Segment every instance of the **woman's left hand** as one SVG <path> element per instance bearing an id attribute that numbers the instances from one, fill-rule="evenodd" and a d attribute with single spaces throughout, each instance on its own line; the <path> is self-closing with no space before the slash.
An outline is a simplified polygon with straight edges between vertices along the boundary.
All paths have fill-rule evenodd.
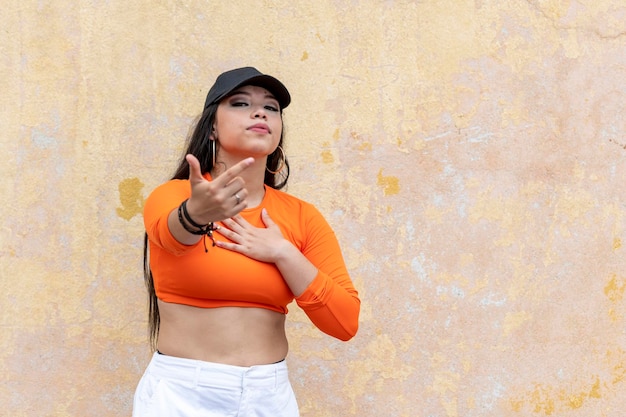
<path id="1" fill-rule="evenodd" d="M 281 253 L 284 249 L 284 245 L 290 244 L 284 237 L 279 227 L 273 221 L 265 209 L 262 209 L 261 218 L 266 227 L 255 227 L 238 214 L 231 218 L 223 220 L 217 232 L 227 238 L 230 242 L 216 240 L 216 245 L 222 248 L 241 253 L 251 258 L 262 262 L 275 263 Z"/>

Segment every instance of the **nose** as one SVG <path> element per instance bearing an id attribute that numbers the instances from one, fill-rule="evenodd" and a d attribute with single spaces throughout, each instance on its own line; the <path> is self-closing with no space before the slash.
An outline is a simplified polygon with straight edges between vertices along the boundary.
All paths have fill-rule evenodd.
<path id="1" fill-rule="evenodd" d="M 257 106 L 254 110 L 252 114 L 252 117 L 256 119 L 257 118 L 265 119 L 267 118 L 267 114 L 265 110 L 262 106 Z"/>

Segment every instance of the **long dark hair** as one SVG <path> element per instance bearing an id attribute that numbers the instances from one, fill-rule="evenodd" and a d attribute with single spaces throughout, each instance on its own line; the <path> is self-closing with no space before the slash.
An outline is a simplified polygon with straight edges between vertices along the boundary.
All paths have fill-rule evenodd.
<path id="1" fill-rule="evenodd" d="M 218 142 L 215 149 L 211 144 L 210 133 L 214 124 L 219 103 L 215 103 L 209 106 L 204 110 L 187 142 L 187 146 L 171 179 L 188 179 L 190 169 L 185 157 L 188 153 L 194 155 L 199 161 L 202 174 L 209 172 L 213 169 L 213 149 L 217 150 Z M 148 292 L 149 338 L 152 349 L 156 351 L 160 322 L 160 317 L 154 283 L 149 261 L 149 245 L 147 232 L 144 236 L 143 264 L 145 284 Z M 278 146 L 267 158 L 264 184 L 275 189 L 282 189 L 287 185 L 290 169 L 286 155 L 282 149 L 284 134 L 284 124 Z"/>

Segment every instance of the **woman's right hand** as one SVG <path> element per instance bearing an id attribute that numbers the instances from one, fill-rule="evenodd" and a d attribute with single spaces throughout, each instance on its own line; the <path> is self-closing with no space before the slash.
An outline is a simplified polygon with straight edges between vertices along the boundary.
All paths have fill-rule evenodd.
<path id="1" fill-rule="evenodd" d="M 247 207 L 246 199 L 248 195 L 244 180 L 238 175 L 254 163 L 254 159 L 250 157 L 243 160 L 231 167 L 211 181 L 206 180 L 202 175 L 199 160 L 194 156 L 187 153 L 186 158 L 190 169 L 189 179 L 191 186 L 191 197 L 187 203 L 187 209 L 191 218 L 199 224 L 207 224 L 211 222 L 217 222 L 234 216 Z"/>

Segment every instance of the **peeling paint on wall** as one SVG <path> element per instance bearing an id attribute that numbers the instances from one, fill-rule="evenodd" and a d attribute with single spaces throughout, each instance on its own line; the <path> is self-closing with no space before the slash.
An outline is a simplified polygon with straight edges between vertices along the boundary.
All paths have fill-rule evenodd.
<path id="1" fill-rule="evenodd" d="M 144 201 L 142 191 L 144 184 L 137 178 L 131 178 L 121 181 L 118 187 L 119 189 L 119 199 L 122 206 L 116 209 L 117 215 L 126 220 L 129 220 L 136 215 L 141 215 L 142 213 Z"/>
<path id="2" fill-rule="evenodd" d="M 378 173 L 377 180 L 377 184 L 383 188 L 384 194 L 386 196 L 398 194 L 400 191 L 399 178 L 392 176 L 383 176 L 383 169 L 380 169 Z"/>

